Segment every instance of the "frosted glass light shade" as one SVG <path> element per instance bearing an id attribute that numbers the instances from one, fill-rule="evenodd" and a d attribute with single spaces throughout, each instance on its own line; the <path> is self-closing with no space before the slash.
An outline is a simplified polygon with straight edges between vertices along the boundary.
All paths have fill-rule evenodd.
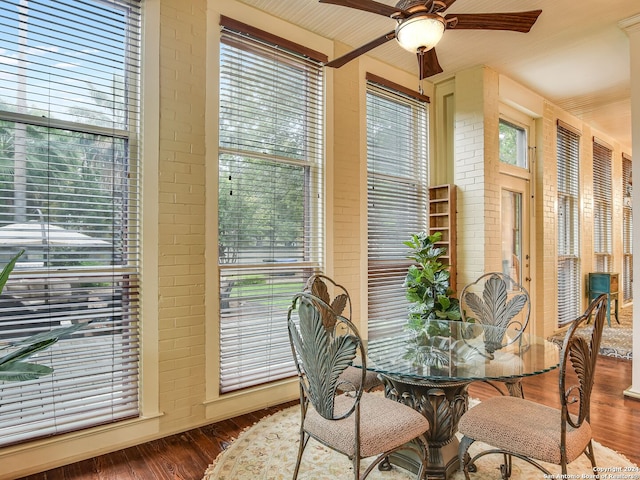
<path id="1" fill-rule="evenodd" d="M 435 46 L 442 38 L 445 28 L 445 22 L 440 15 L 424 13 L 413 16 L 401 22 L 396 29 L 396 39 L 401 46 L 408 51 L 415 53 L 420 49 L 429 50 Z"/>

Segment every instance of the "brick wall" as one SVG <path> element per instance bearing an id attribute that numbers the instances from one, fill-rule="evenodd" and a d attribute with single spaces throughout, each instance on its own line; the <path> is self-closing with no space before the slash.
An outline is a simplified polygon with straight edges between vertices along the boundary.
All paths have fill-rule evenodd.
<path id="1" fill-rule="evenodd" d="M 536 182 L 535 199 L 536 212 L 541 212 L 536 217 L 536 233 L 535 252 L 537 261 L 534 278 L 536 283 L 535 310 L 544 321 L 533 324 L 533 332 L 538 335 L 548 336 L 557 329 L 557 220 L 556 214 L 557 192 L 557 158 L 556 149 L 557 142 L 556 109 L 552 104 L 544 102 L 543 119 L 539 122 L 542 132 L 538 135 L 537 150 L 537 165 L 536 176 L 543 181 Z"/>
<path id="2" fill-rule="evenodd" d="M 173 430 L 202 421 L 205 384 L 204 368 L 205 356 L 204 318 L 205 186 L 205 102 L 206 80 L 205 72 L 206 56 L 206 1 L 163 0 L 161 4 L 160 95 L 159 197 L 159 236 L 158 240 L 159 268 L 159 315 L 158 332 L 159 388 L 160 410 L 164 412 L 163 428 Z M 155 348 L 152 344 L 144 348 Z"/>
<path id="3" fill-rule="evenodd" d="M 457 233 L 458 237 L 457 254 L 458 263 L 457 272 L 458 291 L 466 284 L 484 273 L 485 235 L 485 166 L 484 97 L 483 93 L 484 81 L 482 67 L 456 74 L 454 134 L 454 182 L 457 186 Z"/>
<path id="4" fill-rule="evenodd" d="M 366 115 L 366 104 L 360 102 L 363 97 L 361 89 L 366 87 L 359 77 L 359 65 L 357 61 L 349 63 L 333 72 L 333 108 L 336 113 L 333 126 L 333 151 L 332 174 L 327 180 L 327 184 L 331 185 L 333 210 L 328 213 L 333 222 L 329 230 L 334 234 L 326 240 L 333 243 L 333 258 L 328 258 L 328 266 L 335 280 L 345 286 L 349 292 L 353 303 L 353 317 L 359 327 L 364 327 L 359 322 L 365 315 L 361 314 L 364 304 L 361 293 L 362 282 L 366 282 L 366 277 L 361 276 L 361 262 L 366 260 L 367 251 L 361 249 L 362 236 L 367 234 L 362 224 L 361 200 L 366 194 L 366 188 L 362 191 L 361 172 L 366 166 L 366 155 L 361 152 L 361 136 L 366 134 L 366 124 L 361 121 Z"/>

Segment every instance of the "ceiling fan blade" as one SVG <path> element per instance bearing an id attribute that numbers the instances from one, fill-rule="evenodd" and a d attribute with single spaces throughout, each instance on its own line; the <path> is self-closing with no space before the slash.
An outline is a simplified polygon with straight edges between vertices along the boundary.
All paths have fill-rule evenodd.
<path id="1" fill-rule="evenodd" d="M 380 3 L 373 0 L 319 0 L 320 3 L 332 4 L 356 9 L 389 17 L 402 13 L 401 17 L 407 16 L 407 14 L 395 7 Z"/>
<path id="2" fill-rule="evenodd" d="M 531 28 L 536 21 L 542 10 L 534 10 L 525 12 L 498 13 L 476 14 L 451 14 L 444 16 L 447 23 L 447 28 L 460 29 L 502 30 L 520 32 L 525 33 L 529 32 Z M 453 20 L 457 18 L 457 22 Z"/>
<path id="3" fill-rule="evenodd" d="M 418 58 L 418 62 L 422 62 L 419 79 L 421 80 L 423 79 L 443 72 L 443 70 L 439 63 L 436 53 L 435 48 L 433 48 L 421 54 L 419 53 L 417 54 Z"/>
<path id="4" fill-rule="evenodd" d="M 395 31 L 392 31 L 350 52 L 327 63 L 324 65 L 329 67 L 338 68 L 361 55 L 395 38 Z"/>

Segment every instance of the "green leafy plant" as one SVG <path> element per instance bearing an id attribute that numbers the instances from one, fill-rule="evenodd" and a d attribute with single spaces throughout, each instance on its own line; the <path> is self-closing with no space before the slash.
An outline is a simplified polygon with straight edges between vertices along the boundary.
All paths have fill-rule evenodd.
<path id="1" fill-rule="evenodd" d="M 418 264 L 410 266 L 404 283 L 407 290 L 406 297 L 411 304 L 410 313 L 410 324 L 422 328 L 429 327 L 432 320 L 461 320 L 459 301 L 453 295 L 453 291 L 450 287 L 450 274 L 447 268 L 449 266 L 440 261 L 441 257 L 446 254 L 446 248 L 437 246 L 437 242 L 441 239 L 441 233 L 437 232 L 431 235 L 422 232 L 411 236 L 411 240 L 404 242 L 411 250 L 407 258 L 414 260 Z"/>
<path id="2" fill-rule="evenodd" d="M 68 335 L 86 325 L 88 323 L 79 323 L 67 327 L 57 328 L 47 332 L 43 332 L 23 339 L 10 342 L 0 348 L 0 382 L 32 380 L 53 373 L 52 367 L 24 361 L 37 353 L 48 348 L 64 336 Z M 0 274 L 0 294 L 1 294 L 18 260 L 25 250 L 21 250 L 18 254 L 13 257 Z"/>
<path id="3" fill-rule="evenodd" d="M 406 357 L 422 364 L 441 366 L 445 364 L 448 356 L 443 354 L 446 349 L 446 344 L 443 340 L 451 335 L 448 321 L 461 320 L 459 301 L 453 295 L 453 291 L 450 287 L 450 274 L 446 265 L 440 259 L 446 252 L 446 248 L 437 246 L 437 242 L 441 239 L 440 231 L 429 236 L 425 231 L 411 236 L 410 240 L 402 243 L 411 249 L 407 258 L 414 260 L 417 265 L 410 266 L 404 282 L 407 300 L 411 303 L 408 321 L 406 327 L 413 333 Z"/>
<path id="4" fill-rule="evenodd" d="M 12 272 L 15 267 L 15 265 L 20 257 L 24 254 L 24 250 L 21 250 L 18 254 L 13 257 L 7 265 L 3 269 L 1 274 L 0 272 L 0 294 L 1 294 L 7 281 L 8 281 L 10 273 Z"/>

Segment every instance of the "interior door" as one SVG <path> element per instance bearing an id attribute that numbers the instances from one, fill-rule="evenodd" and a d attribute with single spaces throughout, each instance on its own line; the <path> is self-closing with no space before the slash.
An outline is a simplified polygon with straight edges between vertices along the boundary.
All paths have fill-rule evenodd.
<path id="1" fill-rule="evenodd" d="M 535 319 L 535 282 L 531 280 L 535 274 L 535 263 L 531 249 L 535 242 L 534 204 L 530 195 L 534 191 L 535 173 L 535 121 L 527 115 L 509 106 L 500 104 L 501 113 L 499 123 L 499 163 L 501 254 L 503 272 L 513 278 L 528 291 L 531 297 L 530 330 L 535 334 L 536 330 Z"/>
<path id="2" fill-rule="evenodd" d="M 504 174 L 501 180 L 501 209 L 502 271 L 514 279 L 530 291 L 531 277 L 530 234 L 530 204 L 529 181 L 524 179 Z"/>
<path id="3" fill-rule="evenodd" d="M 499 156 L 501 221 L 501 256 L 503 273 L 513 278 L 531 293 L 533 264 L 530 251 L 532 218 L 531 185 L 534 159 L 532 155 L 534 151 L 535 123 L 532 118 L 506 105 L 500 105 L 501 117 L 499 123 Z"/>

